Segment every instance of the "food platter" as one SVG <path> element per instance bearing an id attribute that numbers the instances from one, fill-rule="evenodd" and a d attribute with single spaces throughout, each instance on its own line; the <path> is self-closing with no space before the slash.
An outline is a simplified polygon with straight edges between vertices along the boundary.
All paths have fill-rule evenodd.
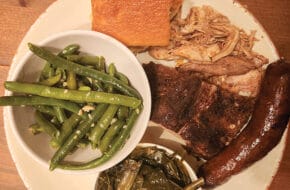
<path id="1" fill-rule="evenodd" d="M 31 28 L 23 39 L 13 60 L 9 76 L 13 73 L 14 69 L 19 61 L 28 50 L 26 46 L 27 42 L 37 42 L 41 41 L 48 36 L 62 31 L 78 29 L 86 30 L 90 30 L 91 26 L 91 13 L 90 0 L 76 1 L 78 0 L 58 0 L 49 7 L 39 18 Z M 25 185 L 29 189 L 61 189 L 65 188 L 74 189 L 94 189 L 98 174 L 74 175 L 63 174 L 50 171 L 37 163 L 25 153 L 9 127 L 9 123 L 6 116 L 7 112 L 4 108 L 4 114 L 5 130 L 9 148 L 19 173 Z M 260 40 L 254 45 L 254 50 L 264 55 L 266 55 L 270 62 L 277 60 L 279 57 L 273 44 L 267 34 L 262 27 L 252 15 L 238 3 L 232 0 L 218 0 L 214 1 L 210 0 L 184 0 L 183 12 L 185 15 L 191 6 L 210 5 L 220 12 L 229 17 L 232 23 L 248 31 L 253 30 L 257 30 L 256 37 Z M 266 157 L 238 175 L 234 176 L 229 182 L 215 189 L 266 189 L 276 172 L 285 146 L 285 134 L 279 145 Z M 180 151 L 179 139 L 175 136 L 167 132 L 165 132 L 160 127 L 151 125 L 148 129 L 143 139 L 143 142 L 152 142 L 164 145 L 176 151 Z M 141 62 L 147 62 L 153 59 L 146 54 L 141 55 L 143 56 L 138 57 Z M 169 64 L 161 61 L 157 61 L 165 64 Z"/>

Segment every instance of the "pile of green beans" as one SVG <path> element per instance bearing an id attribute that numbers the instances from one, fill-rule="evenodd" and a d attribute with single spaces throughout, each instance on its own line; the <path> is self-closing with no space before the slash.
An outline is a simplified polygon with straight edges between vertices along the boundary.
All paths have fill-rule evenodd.
<path id="1" fill-rule="evenodd" d="M 29 43 L 28 46 L 33 53 L 46 61 L 37 83 L 29 83 L 10 81 L 6 81 L 4 85 L 6 89 L 21 95 L 17 95 L 0 97 L 0 106 L 32 106 L 35 110 L 35 122 L 28 126 L 33 136 L 42 133 L 50 137 L 50 144 L 56 151 L 50 161 L 50 170 L 57 168 L 72 170 L 80 170 L 93 168 L 107 161 L 117 152 L 122 148 L 130 134 L 130 132 L 142 110 L 142 100 L 138 91 L 131 86 L 127 77 L 118 71 L 113 63 L 106 66 L 105 58 L 101 56 L 97 56 L 87 55 L 79 51 L 81 46 L 75 44 L 71 44 L 66 47 L 56 55 L 42 47 Z M 64 161 L 66 156 L 73 153 L 78 147 L 84 147 L 90 144 L 93 149 L 99 148 L 103 155 L 87 163 L 72 164 Z"/>

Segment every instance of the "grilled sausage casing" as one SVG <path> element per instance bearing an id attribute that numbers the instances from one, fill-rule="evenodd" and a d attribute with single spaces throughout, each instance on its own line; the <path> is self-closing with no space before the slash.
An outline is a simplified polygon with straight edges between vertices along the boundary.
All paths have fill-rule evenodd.
<path id="1" fill-rule="evenodd" d="M 260 94 L 255 105 L 255 108 L 251 119 L 248 124 L 238 137 L 232 141 L 230 145 L 223 150 L 222 152 L 202 166 L 199 171 L 199 176 L 204 178 L 206 186 L 210 187 L 218 185 L 226 181 L 230 176 L 239 172 L 263 157 L 278 144 L 288 123 L 290 112 L 290 64 L 285 63 L 283 59 L 269 65 L 266 71 L 265 77 L 262 84 Z"/>

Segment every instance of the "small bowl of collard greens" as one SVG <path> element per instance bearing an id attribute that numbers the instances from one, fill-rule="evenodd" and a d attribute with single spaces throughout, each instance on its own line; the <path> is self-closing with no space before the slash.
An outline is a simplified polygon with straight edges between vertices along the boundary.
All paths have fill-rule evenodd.
<path id="1" fill-rule="evenodd" d="M 164 189 L 183 189 L 193 181 L 197 179 L 194 171 L 185 160 L 183 160 L 181 156 L 175 153 L 172 150 L 162 146 L 150 143 L 140 143 L 137 147 L 129 156 L 117 165 L 111 168 L 100 173 L 99 177 L 97 181 L 95 189 L 97 190 L 118 189 L 129 189 L 133 190 L 142 189 L 159 190 Z"/>

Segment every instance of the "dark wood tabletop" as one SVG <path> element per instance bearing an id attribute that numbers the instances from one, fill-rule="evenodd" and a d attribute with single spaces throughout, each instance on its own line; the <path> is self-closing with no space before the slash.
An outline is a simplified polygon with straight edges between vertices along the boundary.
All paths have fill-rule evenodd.
<path id="1" fill-rule="evenodd" d="M 25 34 L 39 16 L 54 0 L 0 0 L 0 93 L 2 96 L 4 92 L 3 83 L 6 79 L 12 60 L 17 48 Z M 266 29 L 278 50 L 279 54 L 289 60 L 290 60 L 290 0 L 240 0 L 238 1 L 249 9 Z M 15 190 L 26 189 L 18 174 L 15 166 L 12 160 L 7 144 L 3 126 L 2 109 L 0 108 L 1 117 L 0 118 L 0 190 Z M 287 144 L 280 167 L 269 188 L 271 190 L 283 190 L 290 189 L 290 142 L 287 138 Z M 290 129 L 288 132 L 288 138 L 290 134 Z"/>

